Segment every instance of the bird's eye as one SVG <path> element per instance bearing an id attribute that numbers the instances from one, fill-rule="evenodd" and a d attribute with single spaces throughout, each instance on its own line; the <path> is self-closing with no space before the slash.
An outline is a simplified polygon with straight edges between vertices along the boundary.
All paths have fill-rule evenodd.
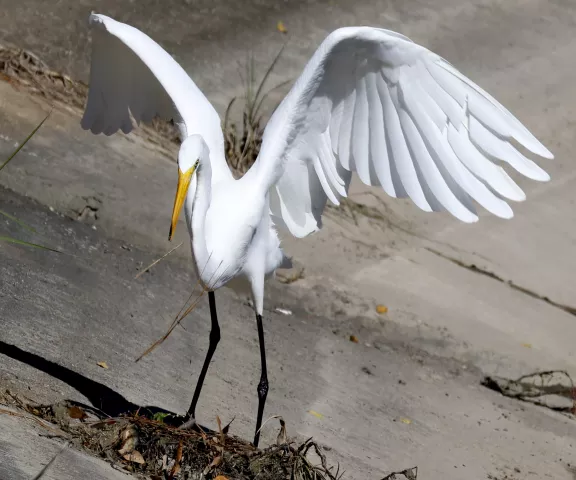
<path id="1" fill-rule="evenodd" d="M 199 164 L 199 160 L 196 160 L 195 165 L 196 169 L 197 168 Z"/>

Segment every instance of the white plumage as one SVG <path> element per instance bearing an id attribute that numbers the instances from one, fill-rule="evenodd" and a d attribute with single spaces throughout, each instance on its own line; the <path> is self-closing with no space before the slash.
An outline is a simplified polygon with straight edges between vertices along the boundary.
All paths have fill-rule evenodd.
<path id="1" fill-rule="evenodd" d="M 497 101 L 437 55 L 396 32 L 370 27 L 340 28 L 329 35 L 313 55 L 305 69 L 268 122 L 258 160 L 242 179 L 235 181 L 225 161 L 223 137 L 219 115 L 183 69 L 161 47 L 140 31 L 102 15 L 90 15 L 94 33 L 89 98 L 81 125 L 95 133 L 113 134 L 120 129 L 128 134 L 133 128 L 131 116 L 138 122 L 151 120 L 155 115 L 178 122 L 183 142 L 179 155 L 179 186 L 173 219 L 174 226 L 186 191 L 191 184 L 185 205 L 197 273 L 211 291 L 231 281 L 247 281 L 251 289 L 258 318 L 263 312 L 264 278 L 286 262 L 273 224 L 284 227 L 297 237 L 303 237 L 319 229 L 327 199 L 336 204 L 347 194 L 353 171 L 366 184 L 381 187 L 392 197 L 409 197 L 422 211 L 447 211 L 464 222 L 477 222 L 475 202 L 499 217 L 510 218 L 514 215 L 506 200 L 523 201 L 526 196 L 500 165 L 507 164 L 531 180 L 546 181 L 550 176 L 521 152 L 522 148 L 549 160 L 554 157 L 520 122 Z"/>
<path id="2" fill-rule="evenodd" d="M 477 219 L 472 199 L 497 216 L 510 219 L 512 211 L 503 198 L 522 200 L 525 196 L 501 167 L 495 164 L 496 159 L 507 162 L 519 172 L 535 180 L 549 180 L 548 175 L 513 146 L 513 140 L 541 157 L 553 158 L 551 153 L 514 117 L 495 100 L 438 56 L 394 32 L 366 27 L 340 29 L 332 33 L 318 49 L 266 128 L 262 152 L 258 161 L 266 171 L 275 187 L 271 196 L 272 213 L 283 220 L 293 235 L 302 237 L 317 229 L 326 198 L 335 203 L 344 195 L 350 180 L 350 172 L 354 170 L 365 184 L 380 186 L 392 197 L 409 197 L 424 211 L 446 210 L 461 220 L 471 223 Z M 308 176 L 309 183 L 301 181 Z"/>

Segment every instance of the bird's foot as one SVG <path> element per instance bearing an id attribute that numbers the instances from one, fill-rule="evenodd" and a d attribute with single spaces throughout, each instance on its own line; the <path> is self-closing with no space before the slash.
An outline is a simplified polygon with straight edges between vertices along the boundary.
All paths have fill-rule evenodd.
<path id="1" fill-rule="evenodd" d="M 197 423 L 194 417 L 191 416 L 181 425 L 177 428 L 182 429 L 191 429 L 197 427 L 198 424 Z"/>

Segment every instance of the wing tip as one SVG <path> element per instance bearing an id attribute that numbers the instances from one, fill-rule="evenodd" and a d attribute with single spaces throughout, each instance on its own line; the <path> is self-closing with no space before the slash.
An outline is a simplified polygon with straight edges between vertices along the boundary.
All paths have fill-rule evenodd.
<path id="1" fill-rule="evenodd" d="M 91 130 L 92 130 L 93 122 L 90 121 L 85 118 L 87 117 L 83 117 L 80 122 L 80 125 L 82 129 L 86 131 Z"/>
<path id="2" fill-rule="evenodd" d="M 535 153 L 543 158 L 550 160 L 552 160 L 555 158 L 554 154 L 543 145 L 541 145 L 541 152 L 535 152 Z"/>
<path id="3" fill-rule="evenodd" d="M 96 12 L 91 12 L 88 18 L 88 25 L 93 28 L 95 27 L 98 28 L 98 27 L 107 30 L 107 26 L 106 22 L 109 21 L 114 20 L 104 15 L 95 13 Z"/>
<path id="4" fill-rule="evenodd" d="M 468 224 L 472 224 L 476 223 L 480 220 L 479 219 L 478 215 L 470 213 L 469 215 L 461 215 L 456 218 L 460 219 L 463 222 Z"/>
<path id="5" fill-rule="evenodd" d="M 523 202 L 527 199 L 525 192 L 519 188 L 520 192 L 512 192 L 514 193 L 507 192 L 506 198 L 512 201 L 520 203 L 518 202 Z"/>
<path id="6" fill-rule="evenodd" d="M 503 202 L 505 206 L 503 206 L 497 211 L 499 212 L 492 212 L 498 217 L 507 220 L 511 219 L 515 216 L 514 215 L 512 208 L 505 202 Z"/>
<path id="7" fill-rule="evenodd" d="M 547 182 L 551 180 L 550 176 L 546 171 L 541 168 L 537 166 L 537 168 L 532 168 L 529 172 L 523 173 L 525 172 L 520 172 L 522 173 L 530 179 L 535 181 L 542 182 Z"/>
<path id="8" fill-rule="evenodd" d="M 89 26 L 90 25 L 92 25 L 96 23 L 103 23 L 103 19 L 100 18 L 100 14 L 95 13 L 97 12 L 92 11 L 89 16 L 88 19 Z"/>
<path id="9" fill-rule="evenodd" d="M 555 158 L 553 153 L 528 131 L 528 134 L 532 137 L 531 139 L 523 138 L 518 138 L 516 134 L 511 136 L 524 147 L 534 154 L 540 157 L 548 160 L 552 160 Z"/>

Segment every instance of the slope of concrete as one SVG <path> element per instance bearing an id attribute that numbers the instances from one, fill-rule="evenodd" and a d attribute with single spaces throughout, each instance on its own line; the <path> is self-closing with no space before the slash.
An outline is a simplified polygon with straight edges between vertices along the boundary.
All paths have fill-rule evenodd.
<path id="1" fill-rule="evenodd" d="M 275 80 L 295 77 L 326 32 L 344 24 L 376 24 L 400 31 L 437 51 L 504 103 L 558 156 L 542 165 L 553 177 L 546 185 L 520 180 L 529 200 L 514 207 L 516 218 L 507 222 L 483 215 L 478 225 L 464 225 L 444 214 L 423 214 L 408 202 L 366 195 L 366 188 L 355 184 L 352 200 L 374 208 L 376 217 L 329 212 L 323 232 L 304 240 L 285 239 L 285 247 L 299 266 L 306 266 L 305 277 L 287 286 L 271 283 L 268 287 L 266 330 L 269 346 L 271 389 L 267 414 L 282 414 L 292 434 L 317 436 L 348 471 L 348 478 L 380 478 L 385 471 L 419 465 L 421 478 L 573 478 L 569 464 L 575 437 L 573 420 L 554 412 L 505 399 L 478 386 L 485 372 L 511 376 L 558 367 L 576 374 L 574 281 L 576 226 L 573 212 L 575 179 L 571 153 L 575 134 L 573 118 L 576 83 L 574 64 L 576 7 L 563 0 L 460 1 L 439 0 L 432 2 L 287 2 L 273 6 L 256 4 L 232 11 L 223 3 L 214 5 L 227 13 L 220 16 L 196 8 L 201 27 L 184 28 L 186 17 L 177 7 L 161 9 L 173 21 L 156 22 L 155 4 L 139 2 L 140 7 L 102 3 L 91 7 L 146 28 L 178 56 L 220 110 L 241 88 L 235 78 L 236 63 L 251 47 L 264 66 L 286 39 L 275 30 L 276 20 L 283 20 L 293 36 Z M 59 107 L 37 137 L 2 174 L 1 206 L 39 228 L 49 243 L 60 246 L 74 257 L 2 245 L 0 259 L 1 383 L 20 392 L 32 389 L 39 399 L 51 402 L 63 396 L 116 410 L 138 404 L 184 413 L 205 350 L 209 323 L 206 301 L 162 347 L 138 364 L 133 361 L 161 333 L 187 297 L 193 284 L 187 244 L 147 275 L 135 281 L 137 271 L 170 248 L 166 236 L 175 180 L 174 153 L 151 145 L 138 136 L 93 137 L 78 128 L 79 114 Z M 255 327 L 250 309 L 226 290 L 217 294 L 224 337 L 213 364 L 199 411 L 208 424 L 214 416 L 235 417 L 235 432 L 249 437 L 253 428 L 258 370 Z M 46 2 L 4 5 L 5 39 L 41 49 L 41 37 L 19 34 L 45 24 L 47 58 L 62 66 L 64 35 L 82 31 L 87 5 L 62 1 L 50 23 Z M 49 106 L 0 82 L 0 155 L 8 151 L 40 121 Z M 86 75 L 84 39 L 70 47 L 70 71 Z M 382 317 L 373 312 L 377 302 L 387 305 L 390 311 Z M 294 312 L 286 317 L 273 311 L 281 304 Z M 275 429 L 270 423 L 263 440 L 275 439 Z M 186 240 L 185 228 L 179 228 L 177 241 Z M 112 367 L 107 371 L 96 366 L 102 359 Z M 352 333 L 360 343 L 347 340 Z"/>

